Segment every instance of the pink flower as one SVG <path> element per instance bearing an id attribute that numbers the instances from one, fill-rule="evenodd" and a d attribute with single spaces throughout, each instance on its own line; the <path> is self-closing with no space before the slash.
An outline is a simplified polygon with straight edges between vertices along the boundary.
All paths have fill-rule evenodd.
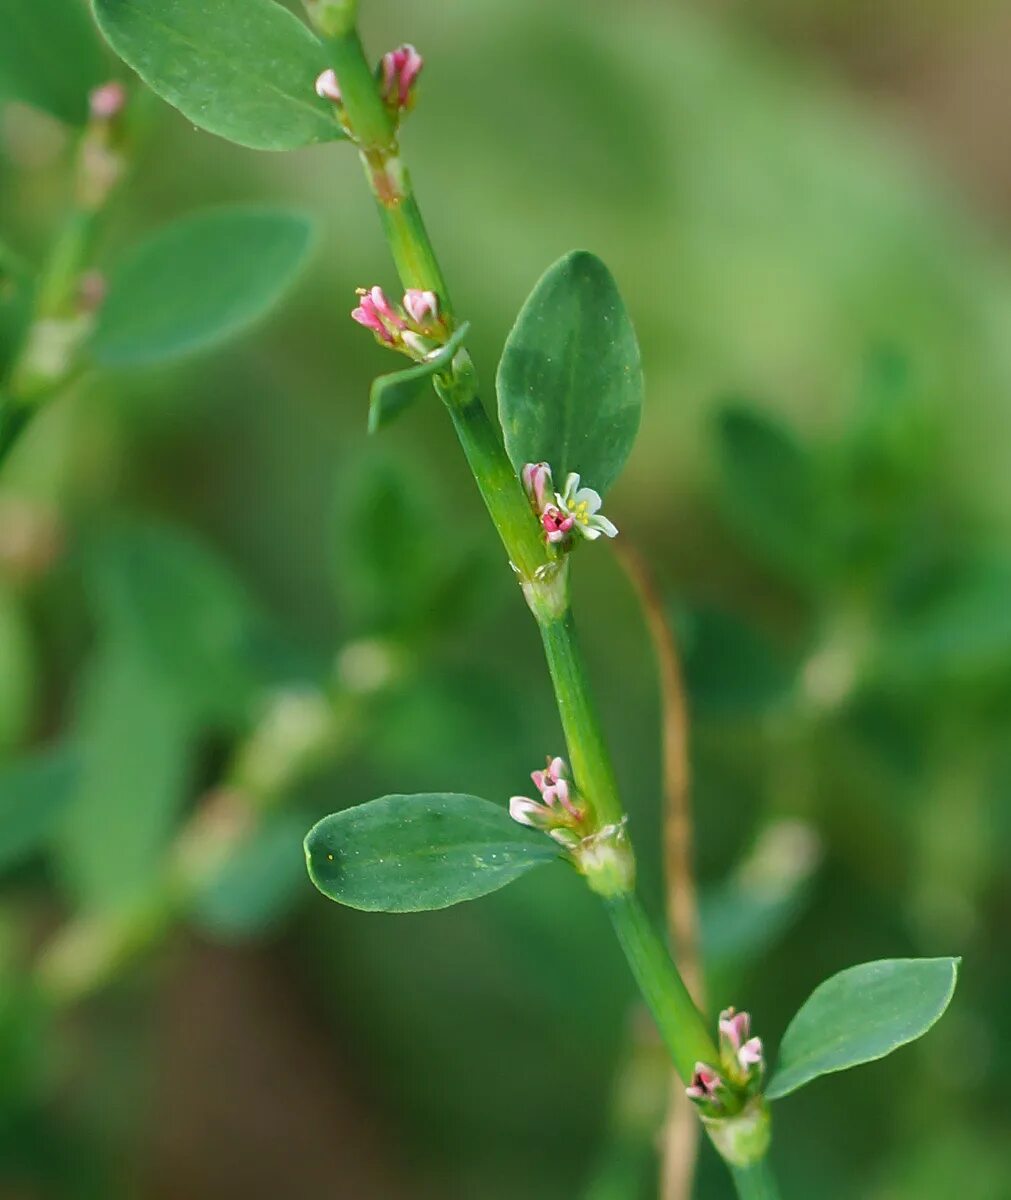
<path id="1" fill-rule="evenodd" d="M 718 1024 L 722 1059 L 725 1067 L 733 1075 L 739 1072 L 747 1079 L 752 1073 L 752 1069 L 763 1066 L 763 1045 L 760 1038 L 751 1036 L 751 1020 L 748 1012 L 736 1012 L 732 1007 L 721 1012 Z"/>
<path id="2" fill-rule="evenodd" d="M 541 514 L 541 523 L 546 535 L 547 541 L 553 544 L 564 541 L 572 529 L 575 523 L 575 518 L 565 512 L 555 504 L 548 504 Z"/>
<path id="3" fill-rule="evenodd" d="M 382 83 L 381 88 L 383 99 L 391 106 L 401 110 L 409 107 L 412 90 L 424 65 L 423 58 L 411 44 L 406 44 L 384 55 L 381 64 Z"/>
<path id="4" fill-rule="evenodd" d="M 717 1099 L 718 1093 L 723 1086 L 723 1081 L 719 1074 L 705 1063 L 696 1062 L 691 1084 L 686 1089 L 686 1094 L 694 1101 L 711 1102 Z"/>
<path id="5" fill-rule="evenodd" d="M 539 463 L 527 463 L 523 468 L 521 475 L 524 488 L 539 517 L 543 512 L 546 504 L 547 498 L 553 495 L 553 485 L 551 468 L 546 462 Z"/>
<path id="6" fill-rule="evenodd" d="M 403 307 L 412 320 L 419 326 L 425 326 L 437 322 L 439 318 L 439 303 L 437 295 L 431 291 L 425 291 L 418 289 L 408 289 L 404 294 Z"/>
<path id="7" fill-rule="evenodd" d="M 398 345 L 400 331 L 406 327 L 406 323 L 389 302 L 381 288 L 377 286 L 367 291 L 359 289 L 360 303 L 351 313 L 352 319 L 373 332 L 384 344 L 392 346 Z"/>
<path id="8" fill-rule="evenodd" d="M 127 92 L 123 85 L 117 81 L 111 81 L 92 90 L 89 97 L 89 107 L 92 118 L 98 120 L 111 120 L 120 114 L 125 106 L 127 98 Z"/>
<path id="9" fill-rule="evenodd" d="M 336 104 L 342 104 L 342 97 L 336 73 L 333 69 L 327 69 L 320 74 L 315 83 L 315 91 L 320 98 L 329 100 Z"/>
<path id="10" fill-rule="evenodd" d="M 576 800 L 574 787 L 569 782 L 567 765 L 561 757 L 548 758 L 546 769 L 532 772 L 531 778 L 541 796 L 540 802 L 521 796 L 513 796 L 510 801 L 510 815 L 518 822 L 550 833 L 554 836 L 578 826 L 584 816 Z"/>

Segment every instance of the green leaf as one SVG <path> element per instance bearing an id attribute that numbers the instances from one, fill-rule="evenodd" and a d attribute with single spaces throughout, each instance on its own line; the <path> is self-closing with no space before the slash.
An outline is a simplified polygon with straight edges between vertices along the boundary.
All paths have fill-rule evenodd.
<path id="1" fill-rule="evenodd" d="M 121 519 L 87 548 L 86 574 L 91 600 L 107 638 L 127 648 L 158 679 L 160 690 L 173 692 L 179 708 L 199 723 L 226 723 L 244 718 L 257 683 L 253 660 L 257 616 L 251 600 L 224 563 L 197 539 L 177 528 L 151 520 Z"/>
<path id="2" fill-rule="evenodd" d="M 804 582 L 821 573 L 824 565 L 825 525 L 815 470 L 808 455 L 789 430 L 759 412 L 733 404 L 719 414 L 717 428 L 717 449 L 724 480 L 724 505 L 728 520 L 775 567 Z"/>
<path id="3" fill-rule="evenodd" d="M 78 753 L 67 747 L 63 746 L 12 762 L 0 772 L 0 871 L 8 870 L 41 849 L 54 831 L 76 783 L 78 768 Z"/>
<path id="4" fill-rule="evenodd" d="M 469 323 L 464 323 L 432 358 L 405 370 L 381 376 L 375 379 L 371 388 L 368 424 L 368 433 L 375 433 L 387 425 L 420 398 L 426 392 L 429 379 L 450 365 L 457 351 L 463 344 L 469 329 Z"/>
<path id="5" fill-rule="evenodd" d="M 160 880 L 160 862 L 186 794 L 189 773 L 191 729 L 172 690 L 165 687 L 158 674 L 127 645 L 103 645 L 86 681 L 78 716 L 77 738 L 81 752 L 79 781 L 64 812 L 56 848 L 61 874 L 74 898 L 85 907 L 105 912 L 123 912 L 141 901 Z"/>
<path id="6" fill-rule="evenodd" d="M 107 77 L 99 40 L 80 0 L 5 0 L 0 27 L 0 99 L 18 100 L 38 108 L 67 123 L 82 124 L 88 116 L 88 92 Z"/>
<path id="7" fill-rule="evenodd" d="M 117 54 L 160 96 L 200 128 L 247 147 L 266 150 L 286 150 L 343 137 L 333 104 L 315 95 L 314 82 L 329 65 L 326 49 L 295 16 L 271 0 L 92 0 L 99 27 Z"/>
<path id="8" fill-rule="evenodd" d="M 522 829 L 500 806 L 467 794 L 390 795 L 324 818 L 309 832 L 304 844 L 310 877 L 322 893 L 337 902 L 366 911 L 415 912 L 442 908 L 494 892 L 535 867 L 558 858 L 560 849 L 545 836 Z"/>
<path id="9" fill-rule="evenodd" d="M 290 211 L 238 206 L 204 213 L 179 220 L 140 245 L 111 275 L 109 293 L 89 348 L 95 359 L 104 367 L 139 367 L 162 363 L 207 349 L 239 333 L 268 313 L 291 285 L 306 258 L 312 231 L 308 218 Z"/>
<path id="10" fill-rule="evenodd" d="M 304 893 L 304 863 L 300 848 L 304 826 L 304 819 L 298 813 L 285 813 L 271 818 L 236 850 L 225 865 L 194 899 L 190 914 L 195 923 L 212 935 L 223 940 L 236 940 L 260 935 L 283 919 Z"/>
<path id="11" fill-rule="evenodd" d="M 497 377 L 499 413 L 508 453 L 518 474 L 526 462 L 548 461 L 560 486 L 569 472 L 579 472 L 584 484 L 605 493 L 617 478 L 631 450 L 640 422 L 644 390 L 640 358 L 635 332 L 612 275 L 598 258 L 582 250 L 563 257 L 545 273 L 527 300 L 506 343 Z"/>
<path id="12" fill-rule="evenodd" d="M 842 971 L 820 985 L 793 1018 L 783 1038 L 777 1068 L 766 1092 L 770 1100 L 784 1097 L 819 1076 L 879 1059 L 926 1033 L 945 1012 L 955 991 L 959 959 L 953 958 L 885 960 L 863 964 Z"/>

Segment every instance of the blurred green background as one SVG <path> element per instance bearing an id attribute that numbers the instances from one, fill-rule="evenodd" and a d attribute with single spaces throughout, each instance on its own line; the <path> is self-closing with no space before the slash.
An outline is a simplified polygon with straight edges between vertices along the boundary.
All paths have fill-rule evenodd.
<path id="1" fill-rule="evenodd" d="M 158 224 L 206 205 L 251 199 L 295 205 L 319 223 L 312 265 L 281 311 L 227 350 L 167 372 L 92 377 L 35 422 L 0 482 L 0 1197 L 213 1198 L 324 1197 L 636 1200 L 656 1193 L 651 1156 L 664 1080 L 601 910 L 561 867 L 534 874 L 491 898 L 442 913 L 400 918 L 350 913 L 321 900 L 304 877 L 300 836 L 323 813 L 391 791 L 462 790 L 505 801 L 560 738 L 536 637 L 435 397 L 374 442 L 364 434 L 369 379 L 390 364 L 346 317 L 357 285 L 394 283 L 359 166 L 347 146 L 259 156 L 198 132 L 160 104 L 154 136 L 117 204 L 102 263 Z M 963 954 L 962 984 L 950 1013 L 926 1040 L 858 1073 L 822 1081 L 777 1105 L 774 1155 L 786 1199 L 992 1200 L 1011 1195 L 1008 1127 L 1011 720 L 1011 278 L 1008 271 L 1007 6 L 995 0 L 665 3 L 584 0 L 362 0 L 371 51 L 413 40 L 428 62 L 404 149 L 489 395 L 497 353 L 524 297 L 547 264 L 577 245 L 598 252 L 616 274 L 640 333 L 649 389 L 643 435 L 606 509 L 660 575 L 681 637 L 690 692 L 698 855 L 711 1005 L 748 1007 L 770 1046 L 817 981 L 844 966 L 882 956 Z M 578 615 L 639 846 L 646 899 L 660 916 L 658 702 L 649 646 L 632 592 L 610 554 L 598 548 L 575 563 Z M 38 259 L 67 202 L 68 138 L 56 123 L 14 103 L 0 109 L 0 230 L 27 259 Z M 232 777 L 270 793 L 270 814 L 237 863 L 167 906 L 164 877 L 192 860 L 177 835 L 250 737 Z M 338 729 L 287 788 L 264 778 L 279 746 L 291 753 L 322 718 Z M 37 993 L 38 962 L 63 981 L 97 955 L 111 970 L 55 1010 Z M 695 1196 L 729 1196 L 720 1165 L 703 1154 Z"/>

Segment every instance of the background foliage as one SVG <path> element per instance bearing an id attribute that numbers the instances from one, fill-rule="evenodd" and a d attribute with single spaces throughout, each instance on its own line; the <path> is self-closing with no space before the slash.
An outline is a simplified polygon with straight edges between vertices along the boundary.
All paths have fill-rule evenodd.
<path id="1" fill-rule="evenodd" d="M 314 818 L 372 796 L 417 788 L 507 798 L 559 737 L 536 642 L 438 404 L 421 403 L 374 443 L 365 436 L 370 378 L 389 366 L 346 318 L 355 285 L 392 280 L 356 161 L 339 146 L 260 156 L 209 137 L 158 105 L 154 139 L 120 201 L 102 261 L 122 265 L 141 239 L 209 204 L 250 203 L 310 213 L 319 227 L 308 272 L 280 312 L 232 347 L 170 369 L 140 370 L 124 355 L 37 420 L 0 485 L 0 1191 L 18 1197 L 456 1196 L 557 1198 L 649 1195 L 654 1090 L 662 1104 L 662 1066 L 629 1006 L 632 990 L 594 901 L 554 866 L 474 905 L 403 919 L 325 905 L 305 877 L 299 839 Z M 692 709 L 696 806 L 711 1002 L 747 1004 L 772 1042 L 817 981 L 849 964 L 886 956 L 963 954 L 961 985 L 950 1015 L 921 1045 L 778 1103 L 776 1156 L 787 1196 L 989 1200 L 1009 1192 L 1007 954 L 1011 682 L 1008 418 L 1011 288 L 1002 226 L 1010 209 L 989 149 L 1004 133 L 984 88 L 997 5 L 869 6 L 775 0 L 706 12 L 643 1 L 624 5 L 453 0 L 429 7 L 374 0 L 364 30 L 375 52 L 408 38 L 429 58 L 419 107 L 404 140 L 487 389 L 511 320 L 545 266 L 578 245 L 607 260 L 633 312 L 648 380 L 644 429 L 607 512 L 658 563 L 683 640 Z M 280 687 L 289 698 L 335 689 L 343 738 L 214 886 L 189 894 L 169 843 Z M 649 650 L 629 588 L 606 552 L 578 562 L 580 616 L 657 913 L 657 712 Z M 51 118 L 13 103 L 1 110 L 0 229 L 24 258 L 37 258 L 67 196 L 65 136 Z M 25 983 L 22 967 L 70 911 L 101 919 L 123 942 L 158 942 L 85 1005 L 54 1021 Z M 920 147 L 918 126 L 945 109 L 945 72 L 915 72 L 924 61 L 977 80 L 976 152 L 947 177 Z M 270 739 L 232 771 L 272 794 Z M 296 703 L 271 736 L 304 732 L 316 710 Z M 704 1159 L 697 1196 L 723 1197 L 723 1177 Z M 0 356 L 18 316 L 0 292 Z M 188 918 L 153 939 L 154 909 Z M 54 115 L 79 120 L 73 92 L 58 92 Z"/>

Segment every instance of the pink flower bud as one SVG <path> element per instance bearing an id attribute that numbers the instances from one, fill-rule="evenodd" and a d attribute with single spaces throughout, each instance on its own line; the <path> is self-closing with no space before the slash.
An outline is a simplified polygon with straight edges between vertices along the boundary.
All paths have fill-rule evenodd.
<path id="1" fill-rule="evenodd" d="M 125 87 L 117 81 L 111 81 L 92 90 L 89 97 L 89 105 L 92 118 L 99 120 L 111 120 L 121 113 L 126 103 L 127 95 Z"/>
<path id="2" fill-rule="evenodd" d="M 406 328 L 406 323 L 398 311 L 390 304 L 381 287 L 375 285 L 368 294 L 368 298 L 381 317 L 398 329 Z"/>
<path id="3" fill-rule="evenodd" d="M 403 307 L 414 322 L 420 326 L 424 326 L 439 321 L 439 303 L 437 295 L 431 291 L 425 291 L 418 289 L 409 289 L 405 294 L 403 300 Z"/>
<path id="4" fill-rule="evenodd" d="M 737 1013 L 732 1007 L 725 1010 L 720 1014 L 718 1026 L 721 1037 L 734 1053 L 738 1052 L 750 1035 L 750 1015 L 746 1012 Z"/>
<path id="5" fill-rule="evenodd" d="M 696 1062 L 691 1084 L 686 1090 L 688 1097 L 694 1100 L 706 1102 L 716 1099 L 718 1091 L 723 1087 L 723 1081 L 716 1071 L 702 1062 Z"/>
<path id="6" fill-rule="evenodd" d="M 333 69 L 327 69 L 320 74 L 315 83 L 315 91 L 320 98 L 328 100 L 336 104 L 342 104 L 342 97 L 336 73 Z"/>
<path id="7" fill-rule="evenodd" d="M 365 297 L 360 305 L 350 312 L 352 319 L 372 332 L 384 342 L 391 345 L 395 344 L 396 338 L 383 322 L 368 297 Z"/>
<path id="8" fill-rule="evenodd" d="M 524 466 L 521 477 L 525 491 L 539 514 L 544 511 L 548 496 L 553 495 L 552 471 L 547 463 L 541 463 L 529 463 Z"/>
<path id="9" fill-rule="evenodd" d="M 406 44 L 384 55 L 381 63 L 382 81 L 382 96 L 387 103 L 401 109 L 405 108 L 409 105 L 411 91 L 424 65 L 422 57 L 412 45 Z"/>
<path id="10" fill-rule="evenodd" d="M 763 1047 L 762 1040 L 758 1037 L 754 1037 L 745 1042 L 738 1052 L 738 1060 L 742 1068 L 747 1072 L 751 1067 L 760 1065 L 763 1061 Z"/>

